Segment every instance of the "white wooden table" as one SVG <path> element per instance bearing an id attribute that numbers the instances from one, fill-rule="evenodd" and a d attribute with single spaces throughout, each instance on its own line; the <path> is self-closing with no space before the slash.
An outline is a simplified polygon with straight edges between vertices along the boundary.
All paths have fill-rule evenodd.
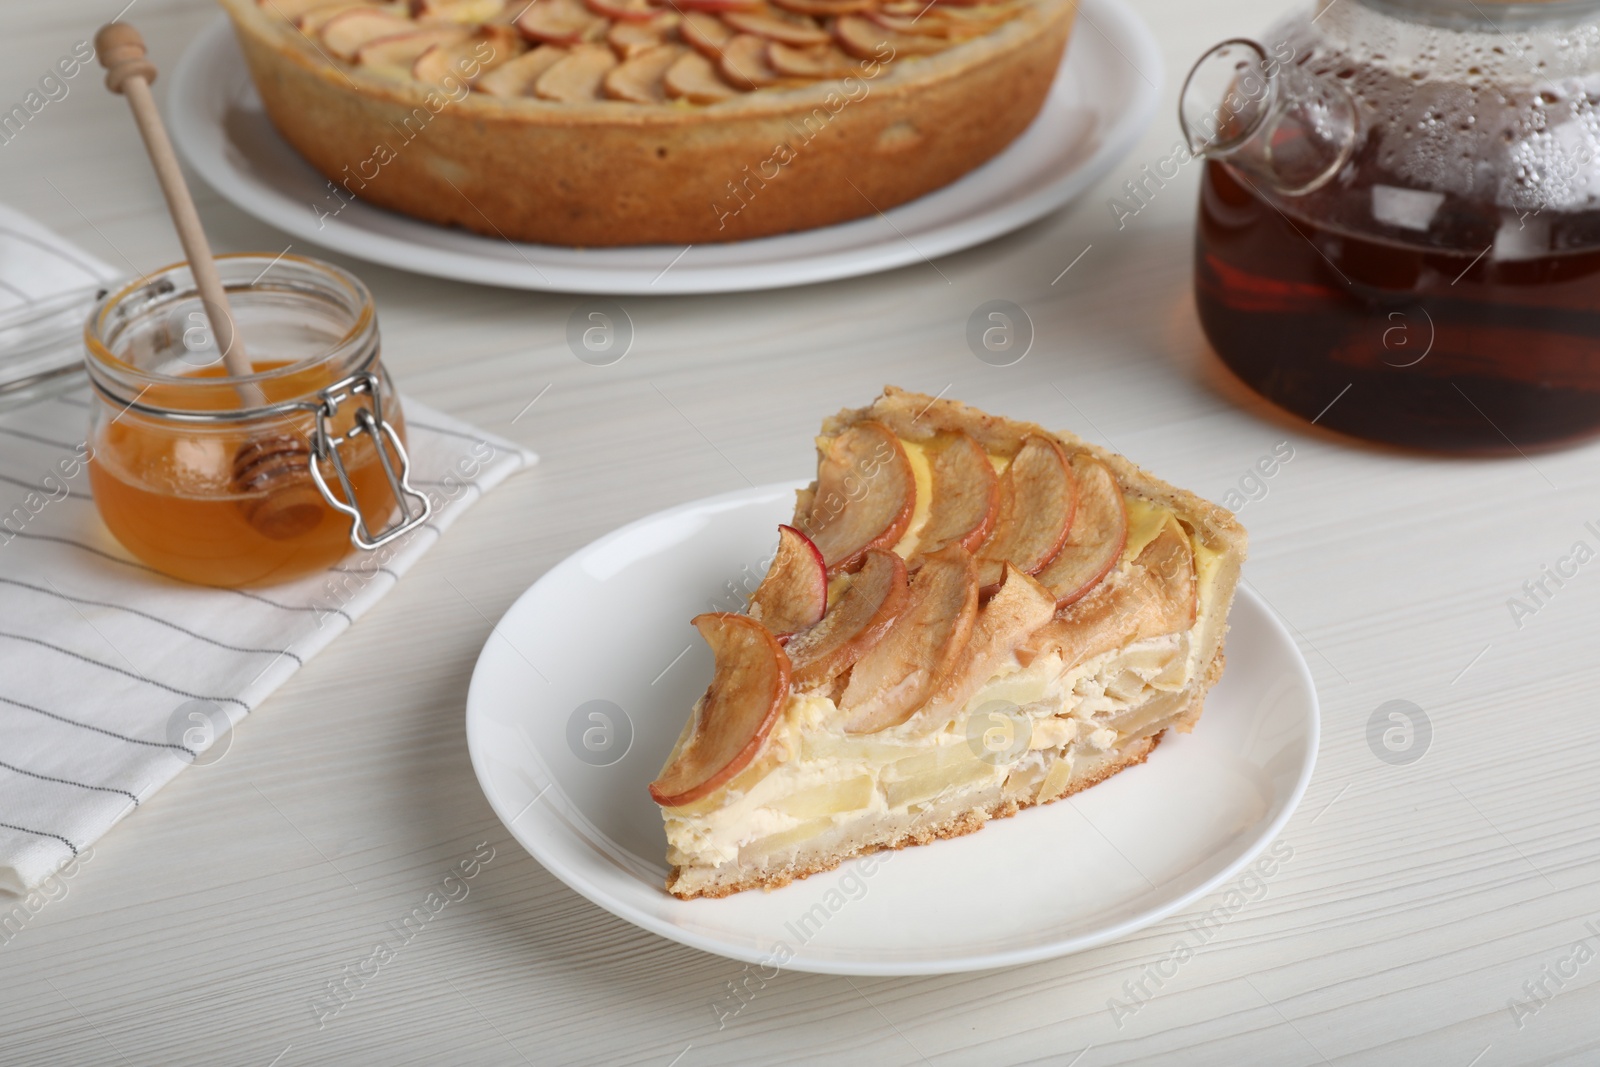
<path id="1" fill-rule="evenodd" d="M 638 331 L 632 353 L 606 369 L 579 362 L 563 340 L 577 298 L 468 287 L 349 262 L 377 293 L 390 367 L 410 394 L 537 448 L 544 462 L 490 495 L 368 616 L 245 722 L 225 759 L 187 772 L 99 843 L 55 899 L 0 947 L 0 1064 L 742 1064 L 819 1062 L 1015 1064 L 1597 1063 L 1600 1052 L 1600 775 L 1594 632 L 1600 576 L 1583 571 L 1518 628 L 1506 603 L 1600 519 L 1600 447 L 1507 461 L 1436 461 L 1362 450 L 1237 407 L 1208 363 L 1189 293 L 1195 166 L 1118 230 L 1106 200 L 1177 138 L 1169 104 L 1186 61 L 1217 38 L 1260 31 L 1283 7 L 1265 0 L 1133 0 L 1161 38 L 1168 66 L 1161 114 L 1138 150 L 1078 206 L 1008 239 L 879 277 L 748 296 L 622 300 Z M 865 980 L 782 973 L 719 1029 L 716 1012 L 746 968 L 649 936 L 582 900 L 524 854 L 490 813 L 469 767 L 461 719 L 469 672 L 492 623 L 519 592 L 567 553 L 621 523 L 693 497 L 805 474 L 819 416 L 869 399 L 885 381 L 952 396 L 1105 441 L 1176 482 L 1218 499 L 1281 440 L 1295 456 L 1240 513 L 1253 535 L 1247 578 L 1292 625 L 1318 681 L 1325 721 L 1317 776 L 1281 841 L 1293 852 L 1264 887 L 1179 968 L 1168 962 L 1189 924 L 1219 896 L 1119 944 L 1048 963 L 974 976 Z M 116 264 L 143 269 L 181 257 L 125 108 L 87 72 L 0 152 L 0 195 Z M 0 14 L 0 111 L 19 101 L 51 63 L 118 11 L 124 0 L 11 1 Z M 494 853 L 470 888 L 373 977 L 355 971 L 374 944 L 483 842 Z M 993 297 L 1024 306 L 1038 331 L 1032 354 L 1007 369 L 979 363 L 963 342 L 969 312 Z M 130 13 L 165 71 L 215 11 L 203 0 L 138 0 Z M 1393 766 L 1368 747 L 1368 717 L 1388 700 L 1413 701 L 1432 724 L 1422 759 Z M 289 240 L 202 190 L 201 209 L 218 250 L 281 250 Z M 317 1006 L 332 981 L 355 992 L 319 1029 Z"/>

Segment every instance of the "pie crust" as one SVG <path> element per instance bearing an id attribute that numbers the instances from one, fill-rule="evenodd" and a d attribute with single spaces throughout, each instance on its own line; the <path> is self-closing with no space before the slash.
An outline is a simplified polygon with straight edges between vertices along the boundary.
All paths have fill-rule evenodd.
<path id="1" fill-rule="evenodd" d="M 713 103 L 545 100 L 441 89 L 409 78 L 388 77 L 330 56 L 318 41 L 272 10 L 275 0 L 219 0 L 231 18 L 266 112 L 282 136 L 328 180 L 328 196 L 306 208 L 325 222 L 354 197 L 417 218 L 504 239 L 574 246 L 701 243 L 738 240 L 814 228 L 880 212 L 950 183 L 1005 149 L 1037 115 L 1059 67 L 1078 0 L 1021 0 L 1016 13 L 992 31 L 929 55 L 898 54 L 887 41 L 889 62 L 862 59 L 849 78 L 756 88 Z"/>
<path id="2" fill-rule="evenodd" d="M 806 569 L 798 553 L 776 558 L 763 587 L 761 617 L 716 615 L 714 625 L 759 630 L 762 618 L 800 619 L 800 629 L 776 635 L 782 694 L 761 729 L 732 734 L 745 748 L 694 789 L 694 759 L 728 701 L 722 653 L 713 687 L 697 705 L 652 792 L 662 806 L 668 838 L 668 892 L 685 899 L 784 885 L 860 855 L 974 832 L 988 821 L 1072 795 L 1146 759 L 1169 729 L 1190 732 L 1223 668 L 1226 619 L 1247 547 L 1246 533 L 1230 513 L 1070 434 L 983 413 L 967 405 L 890 388 L 870 407 L 844 411 L 822 424 L 818 481 L 799 494 L 793 529 L 812 536 L 831 588 L 823 615 L 773 612 L 771 589 L 808 590 L 804 580 L 784 584 L 783 567 Z M 913 615 L 919 569 L 973 559 L 972 590 L 984 556 L 1016 542 L 999 531 L 1009 508 L 1048 509 L 1034 481 L 1027 497 L 1018 489 L 1024 452 L 1048 456 L 1055 449 L 1078 475 L 1066 542 L 1030 575 L 1007 563 L 1004 582 L 986 589 L 976 623 L 956 637 L 929 644 L 897 674 L 880 670 L 883 659 L 894 664 L 900 627 L 920 631 L 936 616 Z M 936 548 L 920 539 L 934 523 L 935 465 L 952 440 L 977 442 L 1006 487 L 987 512 L 1000 515 L 981 538 Z M 806 673 L 832 616 L 849 616 L 851 588 L 887 557 L 886 544 L 907 563 L 911 599 L 892 599 L 890 628 L 866 631 L 868 643 L 834 679 Z M 859 463 L 879 436 L 916 455 L 915 517 L 908 525 L 901 521 L 892 459 Z M 1025 746 L 991 759 L 974 742 L 1003 704 Z M 905 694 L 921 670 L 942 681 L 909 700 L 899 715 L 858 715 L 879 694 Z M 854 502 L 878 498 L 865 525 L 827 509 L 836 490 Z M 1080 587 L 1071 567 L 1054 567 L 1071 549 L 1103 561 Z M 1123 510 L 1122 528 L 1093 521 L 1110 499 Z M 886 529 L 865 554 L 845 534 Z M 1007 630 L 1008 605 L 1043 596 Z M 855 488 L 834 469 L 845 454 L 854 459 Z M 863 673 L 868 696 L 852 706 L 852 694 Z M 715 648 L 717 632 L 696 620 Z M 985 631 L 989 611 L 1002 621 Z M 1018 588 L 1024 597 L 999 607 Z M 1065 573 L 1065 585 L 1043 583 Z M 980 632 L 994 639 L 980 649 Z"/>

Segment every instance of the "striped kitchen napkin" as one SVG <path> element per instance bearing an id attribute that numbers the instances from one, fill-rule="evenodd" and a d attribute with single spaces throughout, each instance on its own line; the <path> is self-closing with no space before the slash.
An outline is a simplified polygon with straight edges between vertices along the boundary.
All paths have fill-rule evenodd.
<path id="1" fill-rule="evenodd" d="M 269 589 L 233 591 L 187 585 L 153 572 L 120 547 L 98 519 L 82 457 L 91 396 L 81 375 L 69 386 L 0 414 L 0 890 L 24 894 L 67 863 L 187 766 L 217 758 L 231 740 L 230 728 L 373 605 L 480 495 L 537 458 L 523 448 L 408 399 L 403 400 L 415 485 L 433 499 L 435 511 L 426 525 L 374 552 L 352 555 L 325 573 Z M 6 250 L 0 232 L 0 264 L 13 264 Z"/>
<path id="2" fill-rule="evenodd" d="M 65 294 L 94 289 L 115 280 L 117 273 L 105 263 L 77 248 L 31 218 L 0 203 L 0 322 L 12 314 L 37 308 Z"/>
<path id="3" fill-rule="evenodd" d="M 114 283 L 118 273 L 108 265 L 82 251 L 27 216 L 0 203 L 0 400 L 10 400 L 29 386 L 81 360 L 79 346 L 66 340 L 80 333 L 86 313 L 100 291 Z"/>

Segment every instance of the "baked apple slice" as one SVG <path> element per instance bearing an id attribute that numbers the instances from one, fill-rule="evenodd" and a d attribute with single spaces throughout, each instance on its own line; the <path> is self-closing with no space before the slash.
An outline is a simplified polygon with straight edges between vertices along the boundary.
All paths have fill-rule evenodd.
<path id="1" fill-rule="evenodd" d="M 606 40 L 624 61 L 628 60 L 645 51 L 668 43 L 681 17 L 674 12 L 660 14 L 648 22 L 615 22 L 607 32 Z"/>
<path id="2" fill-rule="evenodd" d="M 476 84 L 482 77 L 516 58 L 526 47 L 521 40 L 504 27 L 488 28 L 463 40 L 440 42 L 419 56 L 412 70 L 412 77 L 425 84 L 444 87 L 461 82 Z M 491 45 L 487 58 L 481 57 L 484 44 Z"/>
<path id="3" fill-rule="evenodd" d="M 540 45 L 481 76 L 474 84 L 475 89 L 497 97 L 530 97 L 535 95 L 535 87 L 539 78 L 554 65 L 569 54 L 569 49 L 554 45 Z"/>
<path id="4" fill-rule="evenodd" d="M 940 9 L 947 21 L 956 24 L 967 24 L 975 27 L 982 26 L 992 27 L 997 26 L 1013 18 L 1020 10 L 1022 5 L 1018 3 L 1004 3 L 967 6 L 944 4 Z"/>
<path id="5" fill-rule="evenodd" d="M 916 498 L 915 478 L 910 462 L 898 438 L 879 422 L 859 422 L 830 441 L 819 465 L 817 485 L 801 527 L 822 551 L 832 574 L 854 570 L 868 548 L 892 548 L 902 538 L 910 522 Z"/>
<path id="6" fill-rule="evenodd" d="M 1142 568 L 1153 598 L 1164 604 L 1163 623 L 1166 632 L 1188 629 L 1196 620 L 1198 609 L 1198 583 L 1196 575 L 1196 563 L 1191 538 L 1176 518 L 1169 516 L 1161 531 L 1141 552 L 1136 562 Z"/>
<path id="7" fill-rule="evenodd" d="M 687 12 L 680 18 L 679 33 L 685 43 L 714 62 L 720 60 L 723 47 L 735 37 L 735 32 L 720 19 L 704 12 Z"/>
<path id="8" fill-rule="evenodd" d="M 986 591 L 997 587 L 1003 577 L 1003 564 L 1008 562 L 1027 574 L 1037 573 L 1055 558 L 1065 543 L 1076 508 L 1077 484 L 1068 458 L 1058 443 L 1042 436 L 1029 436 L 1000 479 L 1000 501 L 993 531 L 978 551 L 980 578 Z"/>
<path id="9" fill-rule="evenodd" d="M 939 15 L 945 34 L 951 41 L 960 42 L 988 33 L 1015 16 L 1017 7 L 1009 5 L 1004 6 L 986 5 L 975 7 L 954 7 L 941 4 L 936 10 Z"/>
<path id="10" fill-rule="evenodd" d="M 665 74 L 685 51 L 682 46 L 668 43 L 645 49 L 627 58 L 604 77 L 603 91 L 607 98 L 647 104 L 665 103 L 667 99 L 664 84 Z"/>
<path id="11" fill-rule="evenodd" d="M 515 27 L 522 35 L 533 42 L 569 45 L 601 39 L 610 22 L 588 10 L 580 0 L 535 0 L 516 18 Z"/>
<path id="12" fill-rule="evenodd" d="M 1078 501 L 1066 542 L 1055 558 L 1035 576 L 1055 595 L 1058 607 L 1065 607 L 1080 599 L 1098 584 L 1117 562 L 1125 547 L 1128 530 L 1128 518 L 1123 493 L 1115 477 L 1106 465 L 1088 454 L 1079 453 L 1071 462 L 1078 489 Z"/>
<path id="13" fill-rule="evenodd" d="M 416 28 L 414 32 L 381 38 L 360 47 L 354 61 L 368 72 L 386 77 L 401 79 L 411 78 L 414 67 L 421 56 L 436 45 L 456 42 L 466 39 L 470 32 L 462 26 L 427 26 Z"/>
<path id="14" fill-rule="evenodd" d="M 925 444 L 924 450 L 929 462 L 931 493 L 928 516 L 920 534 L 918 552 L 924 554 L 937 551 L 949 544 L 959 544 L 970 551 L 976 550 L 992 531 L 1000 501 L 1000 479 L 983 447 L 966 432 L 957 432 L 940 436 Z"/>
<path id="15" fill-rule="evenodd" d="M 821 621 L 827 609 L 828 583 L 826 567 L 821 553 L 808 537 L 792 526 L 780 525 L 778 547 L 768 571 L 749 601 L 748 614 L 764 624 L 782 640 Z"/>
<path id="16" fill-rule="evenodd" d="M 355 10 L 374 11 L 387 14 L 403 14 L 403 10 L 390 5 L 375 5 L 356 0 L 340 0 L 340 2 L 320 6 L 310 10 L 294 19 L 294 24 L 304 36 L 320 38 L 321 31 L 332 19 L 348 11 Z"/>
<path id="17" fill-rule="evenodd" d="M 498 15 L 505 6 L 504 0 L 409 0 L 409 11 L 412 17 L 419 20 L 440 21 L 472 25 L 482 24 Z"/>
<path id="18" fill-rule="evenodd" d="M 348 62 L 354 61 L 362 48 L 383 38 L 416 32 L 417 25 L 405 17 L 374 8 L 349 8 L 338 13 L 321 26 L 320 35 L 324 47 L 333 55 Z"/>
<path id="19" fill-rule="evenodd" d="M 775 84 L 781 78 L 768 64 L 766 59 L 767 39 L 755 35 L 738 33 L 724 45 L 718 65 L 719 72 L 725 81 L 737 87 L 751 90 Z"/>
<path id="20" fill-rule="evenodd" d="M 683 99 L 696 104 L 711 104 L 728 99 L 736 95 L 736 91 L 719 77 L 711 60 L 695 50 L 681 55 L 668 70 L 663 81 L 663 87 L 670 98 Z"/>
<path id="21" fill-rule="evenodd" d="M 925 703 L 946 672 L 947 665 L 959 659 L 971 637 L 978 612 L 979 587 L 974 558 L 957 544 L 926 557 L 910 584 L 906 606 L 879 644 L 857 660 L 839 704 L 847 733 L 871 733 L 905 722 Z"/>
<path id="22" fill-rule="evenodd" d="M 877 0 L 771 0 L 774 6 L 796 13 L 819 17 L 833 17 L 850 14 L 870 9 Z"/>
<path id="23" fill-rule="evenodd" d="M 905 606 L 908 593 L 906 566 L 897 554 L 883 549 L 870 549 L 861 567 L 849 580 L 849 585 L 817 624 L 795 635 L 786 645 L 792 666 L 792 680 L 797 687 L 810 689 L 825 685 L 852 666 L 882 640 Z"/>
<path id="24" fill-rule="evenodd" d="M 257 6 L 292 23 L 296 23 L 306 15 L 333 7 L 372 6 L 357 0 L 257 0 Z"/>
<path id="25" fill-rule="evenodd" d="M 405 3 L 373 3 L 368 0 L 324 0 L 304 9 L 303 13 L 296 15 L 287 14 L 288 9 L 284 8 L 274 0 L 269 0 L 269 10 L 276 15 L 282 11 L 301 32 L 307 35 L 318 35 L 330 20 L 347 11 L 358 9 L 403 17 L 406 13 Z"/>
<path id="26" fill-rule="evenodd" d="M 732 11 L 723 15 L 722 20 L 729 26 L 741 33 L 753 35 L 792 46 L 799 47 L 830 43 L 831 36 L 808 18 L 792 15 L 784 18 L 773 12 L 748 12 Z"/>
<path id="27" fill-rule="evenodd" d="M 597 15 L 614 21 L 627 22 L 647 22 L 655 18 L 662 10 L 650 0 L 584 0 L 587 7 Z"/>
<path id="28" fill-rule="evenodd" d="M 1076 602 L 1061 611 L 1027 641 L 1026 654 L 1058 653 L 1062 658 L 1062 669 L 1069 669 L 1112 650 L 1137 641 L 1188 630 L 1194 623 L 1198 607 L 1198 592 L 1192 543 L 1178 522 L 1170 517 L 1159 534 L 1141 550 L 1123 581 L 1100 584 Z"/>
<path id="29" fill-rule="evenodd" d="M 601 98 L 601 88 L 606 75 L 619 64 L 610 47 L 594 44 L 583 44 L 575 47 L 564 57 L 550 67 L 535 81 L 535 94 L 542 99 L 573 103 L 590 102 Z"/>
<path id="30" fill-rule="evenodd" d="M 670 0 L 673 6 L 684 12 L 695 11 L 716 14 L 740 10 L 758 10 L 764 6 L 764 0 Z"/>
<path id="31" fill-rule="evenodd" d="M 900 33 L 877 25 L 861 15 L 846 15 L 835 20 L 833 34 L 845 51 L 860 58 L 881 57 L 884 46 L 893 49 L 891 54 L 896 57 L 931 54 L 943 51 L 949 43 L 935 37 Z"/>
<path id="32" fill-rule="evenodd" d="M 910 15 L 901 15 L 889 14 L 880 8 L 865 11 L 864 16 L 880 27 L 903 34 L 947 38 L 949 34 L 949 23 L 937 13 L 937 9 L 930 9 L 924 12 L 914 12 Z"/>
<path id="33" fill-rule="evenodd" d="M 750 617 L 731 613 L 706 613 L 691 620 L 711 648 L 716 661 L 713 679 L 661 775 L 649 786 L 652 798 L 662 806 L 673 807 L 689 803 L 712 792 L 750 764 L 762 747 L 780 713 L 788 693 L 790 670 L 789 659 L 771 632 Z"/>
<path id="34" fill-rule="evenodd" d="M 970 638 L 949 665 L 922 713 L 926 729 L 931 732 L 939 730 L 957 714 L 980 688 L 997 675 L 1019 646 L 1032 634 L 1051 622 L 1056 606 L 1054 595 L 1036 580 L 1010 564 L 1006 564 L 1000 587 L 978 612 Z"/>
<path id="35" fill-rule="evenodd" d="M 843 78 L 858 73 L 858 64 L 833 43 L 799 48 L 774 41 L 769 44 L 766 57 L 769 66 L 783 77 L 814 79 L 812 80 Z"/>
<path id="36" fill-rule="evenodd" d="M 319 34 L 329 21 L 348 10 L 360 10 L 402 17 L 406 16 L 407 9 L 405 3 L 376 3 L 371 0 L 334 0 L 334 2 L 323 2 L 306 9 L 303 14 L 290 17 L 293 24 L 305 34 Z M 276 15 L 280 9 L 275 2 L 269 9 Z"/>

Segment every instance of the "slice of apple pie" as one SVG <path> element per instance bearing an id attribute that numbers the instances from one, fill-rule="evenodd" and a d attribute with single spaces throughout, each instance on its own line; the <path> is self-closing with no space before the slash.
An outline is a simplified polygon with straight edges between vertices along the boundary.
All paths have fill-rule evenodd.
<path id="1" fill-rule="evenodd" d="M 650 792 L 663 811 L 672 869 L 666 889 L 684 899 L 786 884 L 865 852 L 902 847 L 975 831 L 988 820 L 1065 797 L 1145 760 L 1169 727 L 1189 732 L 1222 668 L 1226 618 L 1246 549 L 1246 533 L 1228 511 L 1155 479 L 1123 458 L 1067 435 L 891 387 L 870 407 L 833 416 L 823 426 L 817 481 L 800 493 L 793 526 L 782 526 L 772 563 L 744 613 L 708 612 L 693 621 L 714 652 L 716 671 Z"/>

